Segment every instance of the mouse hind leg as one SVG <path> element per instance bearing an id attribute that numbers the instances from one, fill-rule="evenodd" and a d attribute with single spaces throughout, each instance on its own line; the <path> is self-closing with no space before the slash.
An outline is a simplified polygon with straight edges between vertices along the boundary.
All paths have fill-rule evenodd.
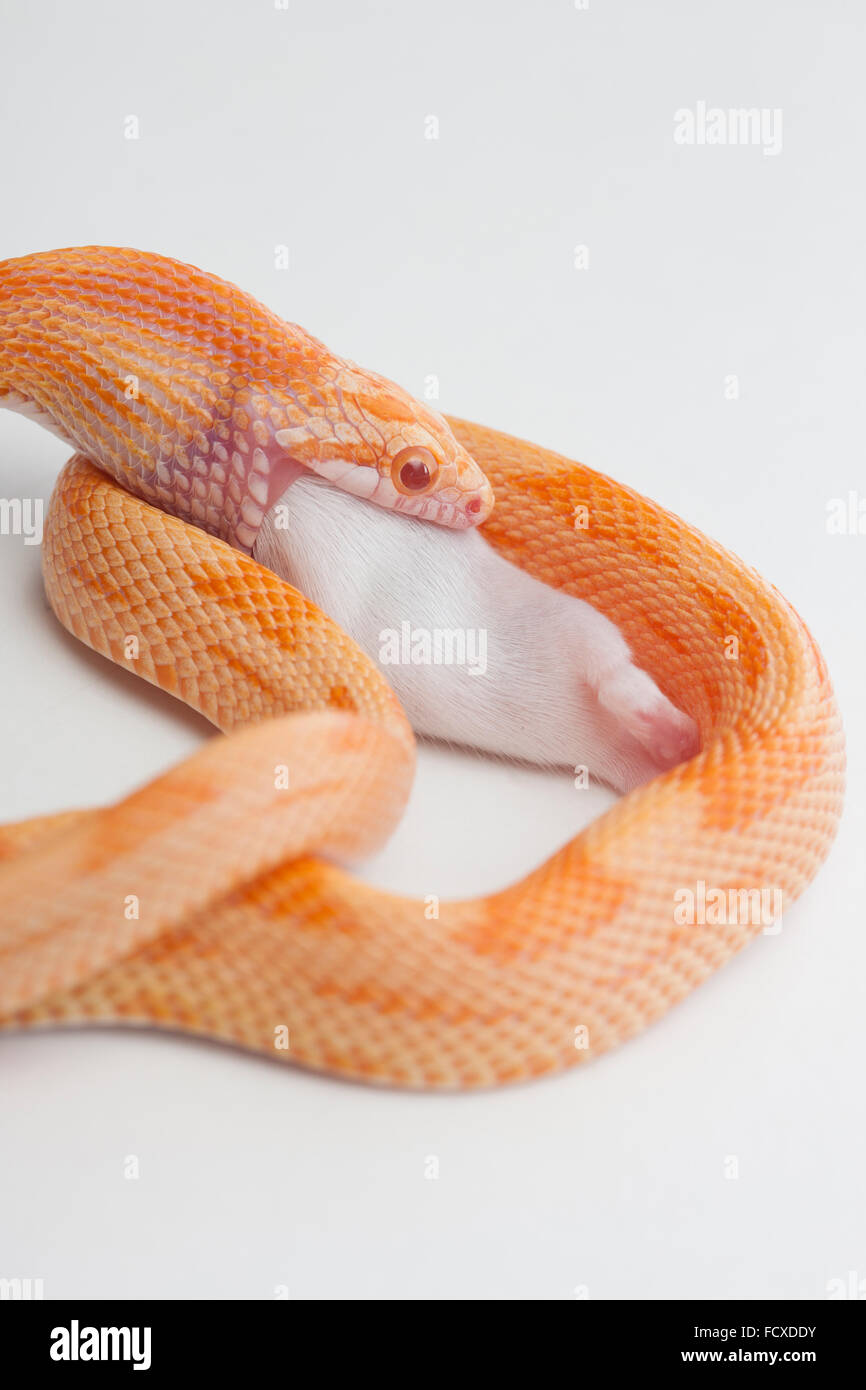
<path id="1" fill-rule="evenodd" d="M 597 696 L 600 707 L 612 716 L 620 728 L 649 759 L 657 772 L 665 770 L 696 755 L 700 747 L 697 727 L 692 719 L 671 703 L 645 671 L 628 660 L 601 678 L 597 688 Z"/>

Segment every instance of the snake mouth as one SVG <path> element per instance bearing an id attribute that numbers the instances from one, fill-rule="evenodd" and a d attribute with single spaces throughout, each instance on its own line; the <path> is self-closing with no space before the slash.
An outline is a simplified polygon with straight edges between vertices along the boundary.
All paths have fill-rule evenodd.
<path id="1" fill-rule="evenodd" d="M 310 470 L 342 491 L 391 511 L 452 529 L 465 530 L 480 524 L 491 512 L 494 500 L 492 489 L 487 481 L 471 491 L 452 486 L 424 495 L 408 495 L 397 490 L 390 478 L 371 466 L 361 465 L 342 459 L 316 460 Z"/>
<path id="2" fill-rule="evenodd" d="M 268 483 L 268 491 L 266 509 L 279 500 L 293 483 L 300 477 L 309 471 L 305 465 L 294 458 L 285 454 L 281 454 L 272 461 Z"/>

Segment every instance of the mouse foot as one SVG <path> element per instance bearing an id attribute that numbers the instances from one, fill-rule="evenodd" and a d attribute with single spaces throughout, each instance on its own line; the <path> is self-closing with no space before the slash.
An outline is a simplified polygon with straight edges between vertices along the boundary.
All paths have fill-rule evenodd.
<path id="1" fill-rule="evenodd" d="M 629 662 L 604 677 L 598 685 L 597 694 L 600 706 L 615 717 L 625 732 L 631 736 L 650 758 L 658 770 L 666 770 L 695 756 L 701 747 L 696 723 L 667 699 L 647 673 Z"/>

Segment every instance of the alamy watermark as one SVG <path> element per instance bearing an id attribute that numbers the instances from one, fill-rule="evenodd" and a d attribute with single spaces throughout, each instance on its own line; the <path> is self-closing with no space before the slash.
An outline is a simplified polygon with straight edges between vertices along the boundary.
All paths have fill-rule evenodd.
<path id="1" fill-rule="evenodd" d="M 756 146 L 762 148 L 764 156 L 775 156 L 781 153 L 783 137 L 783 114 L 781 108 L 729 108 L 711 107 L 704 101 L 698 101 L 693 109 L 680 107 L 674 114 L 674 142 L 679 145 L 698 146 Z"/>
<path id="2" fill-rule="evenodd" d="M 850 490 L 845 498 L 837 497 L 829 499 L 826 504 L 826 519 L 825 524 L 826 532 L 831 535 L 866 535 L 866 497 L 862 496 L 855 490 Z"/>
<path id="3" fill-rule="evenodd" d="M 487 669 L 487 629 L 461 628 L 449 629 L 413 627 L 409 621 L 403 621 L 398 629 L 393 628 L 383 629 L 379 635 L 379 661 L 381 665 L 426 665 L 465 666 L 470 675 L 484 675 Z"/>
<path id="4" fill-rule="evenodd" d="M 742 925 L 761 926 L 765 935 L 776 935 L 782 930 L 783 892 L 779 887 L 727 888 L 714 887 L 699 879 L 694 886 L 677 889 L 674 894 L 673 920 L 679 925 Z"/>
<path id="5" fill-rule="evenodd" d="M 0 498 L 0 535 L 8 535 L 23 536 L 25 545 L 38 545 L 42 543 L 43 530 L 44 502 L 42 498 Z"/>
<path id="6" fill-rule="evenodd" d="M 138 1326 L 83 1326 L 74 1318 L 69 1326 L 58 1325 L 51 1331 L 50 1359 L 57 1361 L 131 1361 L 133 1371 L 148 1370 L 151 1365 L 151 1328 Z"/>
<path id="7" fill-rule="evenodd" d="M 42 1300 L 44 1296 L 44 1280 L 40 1278 L 0 1277 L 0 1301 L 21 1301 Z"/>

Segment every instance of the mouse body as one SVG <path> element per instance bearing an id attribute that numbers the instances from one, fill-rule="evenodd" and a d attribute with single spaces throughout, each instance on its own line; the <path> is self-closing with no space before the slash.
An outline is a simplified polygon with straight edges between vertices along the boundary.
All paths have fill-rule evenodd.
<path id="1" fill-rule="evenodd" d="M 696 725 L 663 695 L 649 675 L 634 664 L 627 643 L 614 624 L 588 603 L 543 584 L 503 558 L 484 539 L 483 530 L 445 530 L 372 505 L 307 474 L 294 482 L 265 516 L 253 550 L 254 558 L 296 587 L 334 619 L 376 664 L 397 694 L 417 735 L 532 763 L 587 771 L 617 790 L 625 792 L 694 754 L 698 747 Z"/>

